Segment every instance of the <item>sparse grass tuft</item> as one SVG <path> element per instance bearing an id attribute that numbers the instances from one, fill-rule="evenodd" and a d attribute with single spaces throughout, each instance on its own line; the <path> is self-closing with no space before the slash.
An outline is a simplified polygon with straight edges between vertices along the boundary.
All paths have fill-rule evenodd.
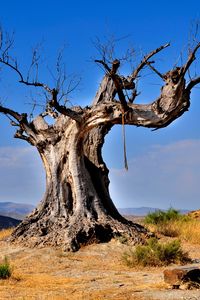
<path id="1" fill-rule="evenodd" d="M 6 279 L 10 277 L 12 273 L 11 267 L 8 261 L 7 257 L 5 257 L 4 260 L 4 262 L 0 264 L 0 279 Z"/>
<path id="2" fill-rule="evenodd" d="M 143 266 L 154 266 L 152 267 L 161 266 L 165 266 L 174 263 L 184 263 L 190 261 L 190 260 L 187 253 L 183 252 L 181 248 L 180 241 L 176 240 L 163 244 L 159 243 L 157 239 L 156 238 L 152 238 L 148 240 L 147 245 L 142 245 L 136 246 L 134 250 L 130 249 L 129 252 L 124 253 L 122 258 L 126 265 L 131 267 L 134 266 L 138 265 Z"/>

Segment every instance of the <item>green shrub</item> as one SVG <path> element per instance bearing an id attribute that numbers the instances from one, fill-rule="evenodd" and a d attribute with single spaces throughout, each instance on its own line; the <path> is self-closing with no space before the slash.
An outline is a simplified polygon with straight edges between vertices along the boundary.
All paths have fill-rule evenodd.
<path id="1" fill-rule="evenodd" d="M 179 211 L 175 209 L 171 208 L 170 208 L 166 211 L 158 210 L 152 213 L 147 214 L 147 215 L 144 220 L 145 223 L 148 224 L 153 224 L 157 225 L 158 224 L 181 219 L 186 219 L 187 217 L 183 215 L 181 215 Z"/>
<path id="2" fill-rule="evenodd" d="M 176 240 L 163 244 L 159 243 L 157 239 L 156 238 L 152 238 L 148 240 L 147 245 L 142 245 L 136 246 L 134 250 L 130 249 L 129 252 L 124 253 L 123 255 L 123 259 L 126 264 L 127 265 L 131 267 L 132 266 L 138 265 L 147 266 L 165 266 L 174 263 L 184 263 L 190 261 L 187 254 L 181 249 L 180 241 Z"/>
<path id="3" fill-rule="evenodd" d="M 11 267 L 8 261 L 7 257 L 5 257 L 4 260 L 4 262 L 0 264 L 0 279 L 6 279 L 10 277 L 12 272 Z"/>

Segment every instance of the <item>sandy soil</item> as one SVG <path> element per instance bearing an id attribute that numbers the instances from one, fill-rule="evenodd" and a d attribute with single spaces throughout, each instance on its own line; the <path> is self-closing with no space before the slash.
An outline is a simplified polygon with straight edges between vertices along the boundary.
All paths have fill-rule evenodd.
<path id="1" fill-rule="evenodd" d="M 82 248 L 79 252 L 73 253 L 65 253 L 59 250 L 49 248 L 39 249 L 33 249 L 23 248 L 9 244 L 7 241 L 0 240 L 0 260 L 7 256 L 13 269 L 13 276 L 8 280 L 0 280 L 0 299 L 33 300 L 31 299 L 46 300 L 44 299 L 57 300 L 67 299 L 74 300 L 88 300 L 109 299 L 124 300 L 128 299 L 141 300 L 155 299 L 164 300 L 170 299 L 177 300 L 183 299 L 188 300 L 200 299 L 200 290 L 172 290 L 163 282 L 163 272 L 164 268 L 150 268 L 136 269 L 127 267 L 122 260 L 122 255 L 129 247 L 114 240 L 106 244 L 93 245 Z M 193 246 L 185 244 L 184 248 L 190 252 L 190 256 L 194 259 L 200 259 L 200 246 Z"/>

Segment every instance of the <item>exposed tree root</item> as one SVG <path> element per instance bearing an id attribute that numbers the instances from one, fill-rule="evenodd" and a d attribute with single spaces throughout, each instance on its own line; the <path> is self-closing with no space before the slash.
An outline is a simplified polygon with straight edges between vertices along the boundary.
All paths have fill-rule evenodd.
<path id="1" fill-rule="evenodd" d="M 107 242 L 114 238 L 125 236 L 131 244 L 135 244 L 144 243 L 147 238 L 151 236 L 151 233 L 146 230 L 143 226 L 134 223 L 125 219 L 121 222 L 112 218 L 107 217 L 102 220 L 90 220 L 87 218 L 76 217 L 76 221 L 72 218 L 71 222 L 66 223 L 66 219 L 62 218 L 58 218 L 55 222 L 43 219 L 39 220 L 30 217 L 21 222 L 18 227 L 14 231 L 10 239 L 12 243 L 18 244 L 29 247 L 44 247 L 48 246 L 61 248 L 66 251 L 77 251 L 80 247 L 95 243 Z"/>

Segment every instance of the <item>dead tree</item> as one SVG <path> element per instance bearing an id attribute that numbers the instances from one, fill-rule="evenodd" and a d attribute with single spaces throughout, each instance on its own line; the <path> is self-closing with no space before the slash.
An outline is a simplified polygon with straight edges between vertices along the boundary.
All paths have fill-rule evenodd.
<path id="1" fill-rule="evenodd" d="M 190 53 L 186 62 L 183 66 L 174 68 L 162 75 L 153 65 L 152 57 L 170 45 L 166 44 L 147 54 L 129 76 L 120 76 L 120 60 L 116 59 L 107 64 L 104 59 L 96 60 L 105 70 L 104 76 L 91 106 L 69 108 L 59 102 L 59 91 L 57 87 L 52 88 L 41 82 L 26 80 L 15 63 L 3 52 L 0 63 L 13 70 L 18 74 L 20 83 L 45 90 L 48 94 L 48 99 L 45 111 L 44 111 L 30 122 L 26 113 L 20 113 L 1 105 L 0 112 L 12 119 L 11 125 L 18 127 L 14 137 L 22 139 L 37 148 L 43 163 L 46 173 L 46 191 L 43 199 L 36 209 L 22 221 L 12 234 L 11 241 L 28 246 L 55 246 L 74 251 L 79 249 L 81 245 L 86 245 L 91 243 L 107 241 L 116 236 L 125 235 L 134 243 L 142 242 L 149 234 L 142 226 L 128 221 L 120 215 L 112 201 L 109 192 L 109 185 L 108 170 L 102 158 L 102 148 L 105 136 L 115 124 L 126 124 L 157 129 L 165 127 L 184 113 L 190 107 L 190 96 L 192 88 L 200 82 L 200 77 L 192 78 L 187 84 L 185 77 L 188 70 L 195 59 L 195 54 L 200 46 L 200 42 Z M 141 71 L 146 67 L 150 68 L 164 81 L 160 92 L 160 96 L 153 102 L 149 104 L 135 104 L 134 100 L 137 96 L 135 82 Z M 53 125 L 48 125 L 43 116 L 49 114 L 56 119 Z M 126 93 L 132 91 L 132 97 L 127 102 Z"/>

